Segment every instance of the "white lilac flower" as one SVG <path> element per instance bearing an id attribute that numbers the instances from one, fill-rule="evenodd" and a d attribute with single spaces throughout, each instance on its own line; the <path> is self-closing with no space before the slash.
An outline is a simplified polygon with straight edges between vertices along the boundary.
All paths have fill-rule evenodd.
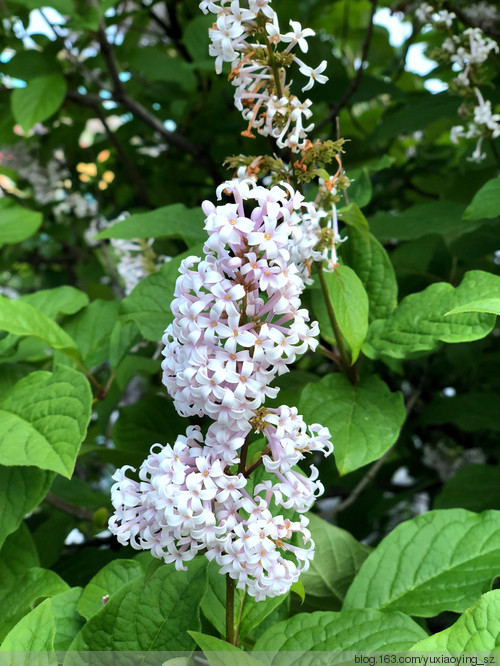
<path id="1" fill-rule="evenodd" d="M 275 67 L 275 60 L 281 52 L 288 57 L 281 61 L 287 66 L 295 62 L 308 80 L 303 90 L 309 90 L 315 82 L 324 83 L 328 79 L 322 73 L 326 67 L 325 60 L 316 68 L 310 68 L 291 52 L 297 45 L 304 54 L 308 51 L 307 39 L 315 34 L 313 30 L 303 27 L 297 21 L 290 21 L 291 31 L 285 34 L 281 33 L 277 16 L 268 0 L 250 0 L 248 9 L 240 7 L 239 0 L 233 0 L 230 4 L 226 2 L 208 2 L 204 0 L 199 7 L 206 13 L 211 12 L 218 17 L 209 32 L 210 40 L 209 53 L 216 58 L 216 71 L 220 74 L 224 62 L 230 63 L 232 68 L 230 78 L 236 89 L 234 99 L 236 108 L 242 112 L 244 120 L 248 122 L 248 128 L 242 134 L 249 137 L 254 137 L 253 131 L 275 138 L 279 147 L 289 147 L 294 153 L 304 148 L 308 133 L 314 128 L 313 124 L 303 126 L 302 117 L 309 118 L 311 113 L 308 109 L 311 101 L 302 102 L 288 90 L 285 66 Z M 262 58 L 262 54 L 268 48 L 272 54 Z M 283 51 L 278 51 L 279 44 L 288 44 Z M 258 34 L 266 35 L 264 41 L 259 40 Z M 262 21 L 265 27 L 264 34 L 260 29 Z"/>
<path id="2" fill-rule="evenodd" d="M 230 417 L 244 425 L 268 397 L 275 397 L 278 390 L 269 386 L 276 375 L 286 371 L 298 354 L 316 347 L 317 324 L 309 324 L 308 312 L 300 309 L 300 296 L 305 286 L 303 277 L 304 265 L 291 260 L 305 261 L 314 255 L 309 227 L 303 235 L 300 213 L 304 205 L 303 198 L 288 186 L 267 190 L 249 181 L 227 181 L 223 188 L 230 191 L 236 203 L 216 206 L 209 202 L 203 204 L 209 238 L 204 248 L 205 258 L 190 257 L 183 260 L 171 307 L 175 321 L 165 330 L 164 343 L 163 380 L 180 415 L 207 415 L 213 419 Z M 244 208 L 244 201 L 255 205 L 249 217 Z"/>
<path id="3" fill-rule="evenodd" d="M 272 515 L 271 504 L 300 512 L 308 511 L 322 488 L 314 468 L 309 479 L 295 471 L 283 460 L 277 484 L 265 481 L 257 485 L 251 495 L 246 491 L 247 479 L 242 473 L 230 473 L 221 459 L 218 441 L 228 434 L 216 421 L 210 428 L 204 443 L 199 427 L 190 426 L 185 436 L 179 436 L 173 447 L 154 445 L 149 456 L 138 469 L 138 480 L 129 477 L 136 471 L 127 465 L 115 473 L 111 495 L 115 512 L 109 522 L 109 528 L 121 544 L 151 551 L 154 557 L 175 563 L 176 569 L 185 569 L 185 564 L 202 550 L 207 558 L 218 563 L 222 574 L 227 573 L 258 600 L 285 593 L 307 567 L 314 554 L 314 544 L 307 529 L 308 519 L 303 516 L 295 522 L 282 515 Z M 272 412 L 277 425 L 267 424 L 265 432 L 275 439 L 282 432 L 294 437 L 300 456 L 312 451 L 332 452 L 328 430 L 319 426 L 311 426 L 312 435 L 308 436 L 302 419 L 293 408 L 284 406 Z M 297 532 L 301 534 L 303 547 L 290 544 L 290 538 Z M 270 439 L 269 444 L 277 457 L 284 455 Z"/>

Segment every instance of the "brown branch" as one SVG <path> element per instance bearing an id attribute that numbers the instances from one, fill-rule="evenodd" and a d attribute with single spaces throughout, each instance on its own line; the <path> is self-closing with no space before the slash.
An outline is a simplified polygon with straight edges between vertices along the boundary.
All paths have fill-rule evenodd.
<path id="1" fill-rule="evenodd" d="M 82 521 L 92 522 L 93 520 L 94 513 L 88 509 L 78 506 L 58 497 L 51 492 L 49 492 L 45 498 L 45 502 L 50 505 L 59 510 Z"/>
<path id="2" fill-rule="evenodd" d="M 114 56 L 113 47 L 106 37 L 104 20 L 101 18 L 97 34 L 102 56 L 106 64 L 113 86 L 113 99 L 127 108 L 134 115 L 160 134 L 169 144 L 192 156 L 210 175 L 217 184 L 221 181 L 217 167 L 209 155 L 178 132 L 172 131 L 165 128 L 163 122 L 136 100 L 129 96 L 119 76 L 119 66 Z M 92 5 L 98 9 L 98 4 L 96 0 L 90 0 Z"/>
<path id="3" fill-rule="evenodd" d="M 335 104 L 328 114 L 315 128 L 315 132 L 319 131 L 335 118 L 346 105 L 357 90 L 361 81 L 369 50 L 373 32 L 373 20 L 377 5 L 378 0 L 371 0 L 371 9 L 368 26 L 363 45 L 360 64 L 356 71 L 355 75 L 340 101 Z"/>

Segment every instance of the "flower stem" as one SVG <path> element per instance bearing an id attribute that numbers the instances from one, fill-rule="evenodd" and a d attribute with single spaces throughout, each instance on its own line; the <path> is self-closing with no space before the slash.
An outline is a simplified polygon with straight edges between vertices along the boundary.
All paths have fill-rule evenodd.
<path id="1" fill-rule="evenodd" d="M 241 599 L 239 611 L 237 624 L 233 643 L 235 645 L 237 645 L 238 635 L 240 627 L 242 616 L 243 607 L 246 593 L 246 587 L 245 587 L 242 594 Z"/>
<path id="2" fill-rule="evenodd" d="M 226 573 L 226 641 L 232 645 L 234 644 L 235 631 L 234 626 L 234 608 L 235 586 L 234 580 Z"/>
<path id="3" fill-rule="evenodd" d="M 238 473 L 243 473 L 245 470 L 247 458 L 247 456 L 249 444 L 250 432 L 247 436 L 243 445 L 240 452 L 240 460 L 238 468 Z"/>
<path id="4" fill-rule="evenodd" d="M 350 359 L 343 340 L 342 334 L 340 330 L 330 298 L 324 275 L 323 266 L 321 262 L 316 262 L 319 278 L 329 317 L 341 359 L 341 368 L 351 383 L 351 384 L 355 385 L 357 381 L 356 370 L 351 364 Z"/>

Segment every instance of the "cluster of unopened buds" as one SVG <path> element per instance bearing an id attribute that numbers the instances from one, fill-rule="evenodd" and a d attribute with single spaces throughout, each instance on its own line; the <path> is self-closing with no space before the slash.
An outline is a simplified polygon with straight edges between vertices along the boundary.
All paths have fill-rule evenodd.
<path id="1" fill-rule="evenodd" d="M 269 387 L 276 375 L 286 372 L 299 354 L 316 347 L 317 323 L 310 323 L 307 310 L 301 308 L 300 295 L 304 288 L 303 265 L 292 260 L 304 240 L 299 213 L 304 206 L 303 196 L 285 184 L 267 189 L 251 181 L 234 179 L 223 184 L 218 191 L 232 197 L 235 203 L 219 204 L 203 203 L 208 239 L 204 247 L 205 257 L 189 257 L 182 262 L 171 308 L 175 318 L 164 334 L 163 380 L 178 412 L 185 416 L 209 416 L 213 421 L 204 438 L 199 428 L 193 426 L 171 446 L 156 446 L 139 470 L 139 482 L 127 477 L 127 466 L 117 472 L 111 498 L 116 510 L 109 527 L 122 543 L 151 550 L 152 554 L 181 568 L 200 551 L 220 566 L 221 573 L 226 573 L 257 600 L 285 593 L 309 565 L 314 549 L 304 514 L 323 490 L 314 465 L 309 476 L 295 466 L 308 454 L 315 451 L 328 455 L 333 450 L 328 429 L 316 424 L 307 427 L 295 407 L 265 408 L 265 397 L 275 397 L 279 389 Z M 249 438 L 253 431 L 262 434 L 268 443 L 262 445 L 258 461 L 246 463 Z M 260 483 L 249 485 L 249 477 L 260 465 L 266 474 Z M 302 543 L 290 542 L 296 534 Z M 283 510 L 294 512 L 287 518 Z"/>
<path id="2" fill-rule="evenodd" d="M 216 72 L 221 73 L 223 63 L 230 63 L 232 68 L 230 79 L 235 87 L 235 105 L 249 124 L 243 135 L 254 138 L 253 130 L 264 136 L 272 136 L 280 148 L 288 147 L 293 153 L 303 149 L 309 132 L 315 125 L 307 122 L 312 115 L 310 100 L 301 101 L 291 93 L 286 81 L 286 68 L 295 63 L 307 81 L 301 91 L 310 90 L 315 83 L 325 83 L 328 79 L 323 73 L 326 68 L 326 60 L 315 68 L 310 67 L 292 52 L 297 45 L 302 53 L 308 52 L 307 38 L 315 34 L 312 29 L 302 27 L 297 21 L 290 21 L 290 32 L 281 33 L 277 15 L 270 5 L 270 0 L 249 0 L 245 3 L 239 0 L 203 0 L 199 7 L 206 13 L 210 12 L 216 15 L 216 19 L 210 31 L 210 54 L 216 57 Z M 287 44 L 283 50 L 278 49 L 279 44 Z"/>
<path id="3" fill-rule="evenodd" d="M 446 10 L 436 11 L 431 5 L 424 3 L 416 11 L 417 18 L 423 23 L 430 23 L 438 29 L 449 33 L 442 45 L 438 55 L 449 60 L 458 72 L 452 85 L 465 99 L 460 108 L 460 115 L 467 120 L 467 124 L 454 126 L 451 130 L 450 137 L 455 144 L 461 138 L 478 140 L 470 160 L 477 162 L 482 161 L 486 156 L 481 149 L 484 139 L 494 139 L 500 136 L 500 115 L 493 112 L 490 100 L 485 100 L 477 85 L 481 79 L 481 66 L 485 63 L 492 52 L 499 53 L 499 47 L 496 41 L 485 35 L 480 27 L 469 27 L 460 32 L 456 32 L 456 14 Z"/>

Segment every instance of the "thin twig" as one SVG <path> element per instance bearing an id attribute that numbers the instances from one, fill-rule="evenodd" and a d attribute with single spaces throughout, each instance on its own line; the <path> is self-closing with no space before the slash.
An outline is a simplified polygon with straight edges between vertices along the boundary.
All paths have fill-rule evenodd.
<path id="1" fill-rule="evenodd" d="M 235 586 L 235 581 L 231 578 L 229 574 L 226 574 L 226 641 L 232 645 L 234 642 L 234 608 Z"/>
<path id="2" fill-rule="evenodd" d="M 339 115 L 340 110 L 344 108 L 356 91 L 360 83 L 367 60 L 369 50 L 373 32 L 373 20 L 377 5 L 378 0 L 371 0 L 371 9 L 368 26 L 363 45 L 360 64 L 356 71 L 355 75 L 340 101 L 335 104 L 328 114 L 315 128 L 315 132 L 319 131 L 335 118 Z"/>
<path id="3" fill-rule="evenodd" d="M 94 514 L 93 512 L 83 507 L 78 506 L 58 497 L 51 492 L 49 492 L 45 498 L 45 502 L 50 505 L 59 510 L 82 521 L 92 522 Z"/>

